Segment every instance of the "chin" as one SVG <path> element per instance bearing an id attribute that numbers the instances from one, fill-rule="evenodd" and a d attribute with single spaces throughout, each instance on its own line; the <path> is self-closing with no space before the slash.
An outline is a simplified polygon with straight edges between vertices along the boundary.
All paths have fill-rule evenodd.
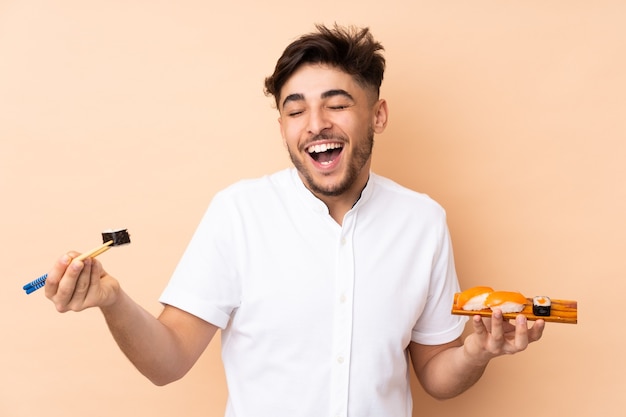
<path id="1" fill-rule="evenodd" d="M 328 181 L 328 178 L 325 178 L 320 181 L 307 181 L 309 187 L 314 193 L 330 197 L 340 196 L 341 195 L 348 191 L 352 182 L 347 178 L 344 177 L 340 179 L 333 181 Z"/>

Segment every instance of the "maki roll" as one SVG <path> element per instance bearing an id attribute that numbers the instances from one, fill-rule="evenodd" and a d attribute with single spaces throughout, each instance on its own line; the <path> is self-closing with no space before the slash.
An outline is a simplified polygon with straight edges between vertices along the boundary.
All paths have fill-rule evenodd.
<path id="1" fill-rule="evenodd" d="M 550 316 L 551 312 L 551 301 L 549 297 L 545 296 L 537 296 L 533 298 L 533 314 L 537 316 Z"/>
<path id="2" fill-rule="evenodd" d="M 102 232 L 102 239 L 104 244 L 112 241 L 111 246 L 116 246 L 130 243 L 130 236 L 127 229 L 109 229 Z"/>

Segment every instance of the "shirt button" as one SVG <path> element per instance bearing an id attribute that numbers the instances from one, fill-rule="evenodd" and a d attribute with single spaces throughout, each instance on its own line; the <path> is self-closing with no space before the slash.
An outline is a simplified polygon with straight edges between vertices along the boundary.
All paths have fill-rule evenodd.
<path id="1" fill-rule="evenodd" d="M 343 356 L 339 356 L 337 359 L 337 361 L 339 364 L 343 364 L 344 362 L 344 358 Z"/>
<path id="2" fill-rule="evenodd" d="M 346 243 L 346 238 L 344 237 L 342 237 L 340 243 L 341 241 L 341 245 L 345 245 Z"/>
<path id="3" fill-rule="evenodd" d="M 346 298 L 345 294 L 342 294 L 339 299 L 340 303 L 344 303 L 346 302 Z"/>

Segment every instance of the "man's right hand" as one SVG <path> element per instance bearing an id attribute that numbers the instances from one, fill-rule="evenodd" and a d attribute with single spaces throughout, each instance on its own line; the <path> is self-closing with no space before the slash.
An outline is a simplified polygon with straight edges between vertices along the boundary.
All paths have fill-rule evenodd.
<path id="1" fill-rule="evenodd" d="M 93 307 L 105 307 L 114 303 L 119 293 L 119 282 L 105 272 L 100 262 L 93 258 L 87 258 L 82 261 L 74 259 L 80 254 L 76 252 L 69 252 L 57 260 L 49 272 L 44 288 L 46 297 L 52 301 L 59 312 L 78 311 Z"/>

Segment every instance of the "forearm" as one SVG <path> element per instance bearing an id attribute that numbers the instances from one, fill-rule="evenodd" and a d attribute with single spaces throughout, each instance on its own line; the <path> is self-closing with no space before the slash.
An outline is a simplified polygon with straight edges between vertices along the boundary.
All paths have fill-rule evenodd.
<path id="1" fill-rule="evenodd" d="M 465 346 L 462 345 L 444 350 L 425 364 L 421 370 L 419 377 L 421 384 L 428 393 L 435 398 L 440 399 L 448 399 L 459 395 L 471 387 L 480 379 L 484 372 L 488 362 L 482 363 L 476 363 L 469 359 L 465 351 Z"/>
<path id="2" fill-rule="evenodd" d="M 217 327 L 189 313 L 167 305 L 157 319 L 132 300 L 121 288 L 118 281 L 104 271 L 97 260 L 88 258 L 83 261 L 71 260 L 78 254 L 71 252 L 59 259 L 50 270 L 45 287 L 46 296 L 53 302 L 59 312 L 79 311 L 99 306 L 114 338 L 123 352 L 137 368 L 142 373 L 157 385 L 163 385 L 180 378 L 191 368 L 217 331 Z"/>
<path id="3" fill-rule="evenodd" d="M 542 335 L 545 324 L 544 320 L 538 320 L 528 329 L 526 316 L 520 315 L 516 317 L 515 324 L 503 319 L 501 311 L 497 308 L 493 313 L 491 319 L 484 322 L 482 318 L 477 315 L 472 318 L 472 325 L 474 332 L 467 336 L 463 342 L 459 339 L 447 344 L 435 346 L 429 346 L 411 343 L 410 348 L 411 356 L 417 376 L 427 392 L 433 396 L 442 399 L 451 398 L 462 393 L 476 383 L 482 375 L 490 360 L 496 357 L 518 353 L 526 349 L 529 343 L 539 340 Z"/>
<path id="4" fill-rule="evenodd" d="M 140 372 L 157 385 L 164 385 L 182 377 L 191 365 L 183 363 L 185 356 L 181 351 L 182 347 L 174 332 L 162 323 L 155 317 L 136 303 L 124 291 L 120 290 L 115 302 L 101 309 L 111 333 L 122 351 Z"/>

